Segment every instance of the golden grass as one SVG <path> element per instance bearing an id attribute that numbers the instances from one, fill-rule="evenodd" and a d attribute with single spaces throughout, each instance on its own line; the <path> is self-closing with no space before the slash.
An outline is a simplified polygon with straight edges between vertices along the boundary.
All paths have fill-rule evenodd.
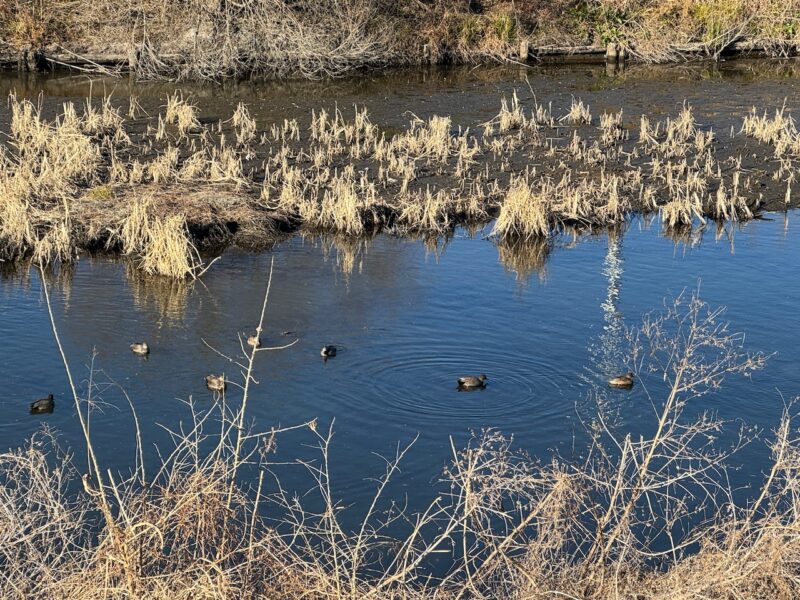
<path id="1" fill-rule="evenodd" d="M 129 213 L 123 220 L 118 234 L 123 250 L 126 254 L 139 257 L 140 267 L 147 273 L 182 279 L 194 276 L 200 269 L 200 260 L 188 234 L 185 215 L 178 214 L 161 217 L 153 215 L 151 208 L 153 203 L 151 198 L 145 197 L 133 200 Z"/>
<path id="2" fill-rule="evenodd" d="M 507 192 L 492 233 L 501 238 L 513 238 L 528 239 L 547 236 L 551 230 L 551 210 L 549 205 L 553 194 L 554 186 L 548 181 L 544 181 L 540 189 L 535 189 L 525 177 L 519 177 L 512 181 Z"/>
<path id="3" fill-rule="evenodd" d="M 763 201 L 755 178 L 738 166 L 711 129 L 697 124 L 692 107 L 686 104 L 675 116 L 654 124 L 643 114 L 633 142 L 620 111 L 602 113 L 597 128 L 586 127 L 593 118 L 584 102 L 573 98 L 568 112 L 557 123 L 551 106 L 517 96 L 501 100 L 499 113 L 476 133 L 455 126 L 449 116 L 433 115 L 424 120 L 414 117 L 406 127 L 382 132 L 363 108 L 355 107 L 351 113 L 312 111 L 309 130 L 304 130 L 295 119 L 272 124 L 260 132 L 248 108 L 240 103 L 230 118 L 213 127 L 201 127 L 195 103 L 176 92 L 168 97 L 164 113 L 143 117 L 132 100 L 122 110 L 111 98 L 85 103 L 81 113 L 69 102 L 51 118 L 44 119 L 39 105 L 10 96 L 9 142 L 0 152 L 0 251 L 3 257 L 52 261 L 71 260 L 79 248 L 105 246 L 136 254 L 149 271 L 167 274 L 190 273 L 197 260 L 195 247 L 230 242 L 245 223 L 248 241 L 258 237 L 255 224 L 281 219 L 294 225 L 360 237 L 389 227 L 409 233 L 445 234 L 460 225 L 497 219 L 493 234 L 502 239 L 547 237 L 569 223 L 586 229 L 618 224 L 633 212 L 660 211 L 667 227 L 683 227 L 706 217 L 732 221 L 753 218 Z M 772 119 L 752 113 L 743 117 L 742 133 L 774 148 L 778 161 L 764 167 L 783 198 L 795 179 L 795 159 L 800 138 L 790 117 L 780 108 Z M 118 236 L 123 220 L 136 211 L 137 186 L 165 199 L 148 222 L 160 235 Z M 168 231 L 175 233 L 175 248 L 163 242 L 151 257 L 147 246 Z M 195 203 L 201 193 L 210 200 L 207 211 Z M 212 199 L 224 190 L 223 213 Z M 181 187 L 187 191 L 185 201 L 174 194 Z M 169 217 L 182 215 L 186 222 L 168 221 Z M 132 109 L 138 123 L 128 122 Z"/>
<path id="4" fill-rule="evenodd" d="M 200 124 L 196 106 L 184 99 L 181 93 L 176 91 L 174 94 L 168 97 L 164 122 L 174 125 L 181 136 L 184 136 L 190 132 L 200 128 Z"/>

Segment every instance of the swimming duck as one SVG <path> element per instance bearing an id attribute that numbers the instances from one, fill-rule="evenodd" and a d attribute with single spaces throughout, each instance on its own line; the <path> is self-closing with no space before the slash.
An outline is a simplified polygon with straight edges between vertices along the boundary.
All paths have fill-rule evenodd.
<path id="1" fill-rule="evenodd" d="M 488 379 L 485 374 L 482 374 L 478 376 L 466 376 L 458 378 L 458 385 L 459 389 L 474 389 L 486 387 L 485 386 Z"/>
<path id="2" fill-rule="evenodd" d="M 30 404 L 30 414 L 45 413 L 49 413 L 53 412 L 54 408 L 54 399 L 53 394 L 49 394 L 46 398 L 38 399 Z"/>
<path id="3" fill-rule="evenodd" d="M 208 375 L 205 379 L 206 385 L 209 390 L 217 392 L 221 392 L 225 390 L 227 385 L 224 378 L 224 375 Z"/>
<path id="4" fill-rule="evenodd" d="M 614 388 L 629 389 L 633 387 L 634 379 L 634 373 L 630 372 L 617 376 L 610 379 L 609 378 L 608 385 Z"/>
<path id="5" fill-rule="evenodd" d="M 259 348 L 261 347 L 261 341 L 259 336 L 257 335 L 252 335 L 247 338 L 247 344 L 252 347 Z"/>
<path id="6" fill-rule="evenodd" d="M 149 345 L 145 342 L 135 342 L 130 345 L 130 348 L 132 351 L 134 353 L 141 356 L 147 356 L 150 352 Z"/>
<path id="7" fill-rule="evenodd" d="M 326 345 L 321 348 L 320 355 L 324 358 L 328 358 L 335 357 L 337 353 L 337 348 L 333 345 Z"/>

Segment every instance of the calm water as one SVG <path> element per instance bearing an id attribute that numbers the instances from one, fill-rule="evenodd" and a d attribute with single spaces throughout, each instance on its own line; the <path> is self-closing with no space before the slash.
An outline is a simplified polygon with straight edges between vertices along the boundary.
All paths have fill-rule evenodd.
<path id="1" fill-rule="evenodd" d="M 323 429 L 334 421 L 333 484 L 339 494 L 358 506 L 374 486 L 364 478 L 384 472 L 380 455 L 393 455 L 397 444 L 419 437 L 398 481 L 413 501 L 424 500 L 450 452 L 450 436 L 461 446 L 472 432 L 491 426 L 515 437 L 517 446 L 545 459 L 555 452 L 571 456 L 585 439 L 579 421 L 592 412 L 591 388 L 625 367 L 623 326 L 638 324 L 643 313 L 659 307 L 664 298 L 701 285 L 703 299 L 726 307 L 734 329 L 746 332 L 749 349 L 777 353 L 753 380 L 731 379 L 720 393 L 703 397 L 689 412 L 711 409 L 730 419 L 769 429 L 779 417 L 784 400 L 799 394 L 797 309 L 800 304 L 800 212 L 788 212 L 750 223 L 716 240 L 712 226 L 689 244 L 662 237 L 659 224 L 634 219 L 622 233 L 560 241 L 546 258 L 536 249 L 517 254 L 500 251 L 482 235 L 460 231 L 444 248 L 383 235 L 363 245 L 296 237 L 260 255 L 229 250 L 200 283 L 192 286 L 141 277 L 121 262 L 83 257 L 72 272 L 51 283 L 55 314 L 66 351 L 84 390 L 92 359 L 104 409 L 92 415 L 92 428 L 108 467 L 127 470 L 133 462 L 133 426 L 121 386 L 134 404 L 143 427 L 149 462 L 158 460 L 152 445 L 169 443 L 165 429 L 189 418 L 184 400 L 213 401 L 202 380 L 208 372 L 237 377 L 236 369 L 203 342 L 231 355 L 239 351 L 238 333 L 250 332 L 257 321 L 272 257 L 276 265 L 264 339 L 267 346 L 292 341 L 281 332 L 294 331 L 300 342 L 286 350 L 259 354 L 250 414 L 257 429 L 301 423 L 316 417 Z M 263 125 L 285 117 L 305 117 L 314 106 L 368 104 L 375 122 L 389 126 L 405 123 L 410 114 L 448 113 L 469 127 L 495 115 L 501 94 L 527 89 L 526 75 L 541 100 L 568 105 L 571 94 L 580 95 L 598 111 L 624 105 L 628 118 L 674 112 L 688 98 L 700 116 L 723 132 L 752 105 L 777 106 L 797 93 L 794 65 L 737 63 L 718 67 L 634 71 L 612 78 L 600 67 L 576 67 L 520 73 L 516 70 L 405 72 L 331 84 L 307 83 L 190 88 L 207 116 L 227 118 L 238 100 L 245 100 Z M 61 432 L 63 442 L 80 450 L 76 418 L 35 272 L 16 272 L 0 277 L 0 369 L 4 384 L 0 402 L 0 450 L 21 444 L 45 422 Z M 45 103 L 80 97 L 91 89 L 85 76 L 24 79 L 1 76 L 0 93 L 45 94 Z M 640 433 L 652 427 L 652 407 L 639 385 L 630 393 L 603 393 L 620 411 L 625 429 Z M 90 83 L 92 92 L 137 93 L 145 106 L 157 107 L 172 89 L 163 85 L 135 85 L 100 79 Z M 763 445 L 754 444 L 739 455 L 744 483 L 760 473 L 767 455 Z M 291 434 L 279 440 L 278 460 L 308 453 L 309 433 Z M 456 376 L 482 372 L 490 377 L 490 387 L 477 393 L 457 393 Z M 29 400 L 54 392 L 58 405 L 52 415 L 28 416 Z M 153 352 L 147 361 L 131 355 L 127 344 L 142 339 L 149 341 Z M 340 346 L 337 358 L 322 362 L 318 349 L 329 342 Z M 308 482 L 291 469 L 283 483 L 301 488 Z"/>
<path id="2" fill-rule="evenodd" d="M 356 502 L 372 487 L 364 478 L 383 469 L 373 453 L 392 454 L 397 443 L 420 437 L 403 470 L 402 484 L 422 496 L 447 459 L 450 435 L 462 444 L 470 431 L 492 426 L 516 437 L 518 446 L 544 458 L 556 450 L 568 455 L 583 438 L 577 418 L 590 412 L 589 388 L 624 366 L 622 324 L 636 324 L 644 313 L 660 306 L 663 298 L 700 285 L 707 302 L 726 305 L 735 330 L 745 331 L 749 348 L 778 353 L 752 380 L 734 379 L 720 393 L 702 398 L 689 412 L 712 409 L 729 419 L 769 428 L 779 416 L 783 398 L 798 395 L 796 310 L 800 296 L 796 260 L 800 247 L 799 213 L 793 212 L 750 224 L 718 242 L 710 230 L 693 246 L 677 245 L 637 219 L 621 236 L 599 236 L 553 250 L 543 270 L 524 276 L 507 269 L 491 241 L 459 234 L 436 256 L 419 242 L 380 236 L 361 251 L 351 274 L 342 271 L 349 255 L 318 240 L 292 239 L 266 254 L 226 253 L 200 285 L 183 287 L 133 276 L 121 262 L 81 259 L 71 276 L 52 284 L 56 317 L 72 367 L 86 380 L 93 352 L 97 381 L 119 383 L 134 402 L 148 442 L 167 443 L 166 434 L 157 424 L 173 427 L 189 413 L 181 398 L 212 402 L 202 383 L 204 374 L 223 371 L 235 378 L 236 370 L 202 341 L 232 355 L 238 352 L 237 332 L 248 332 L 257 320 L 271 258 L 276 261 L 264 343 L 285 344 L 284 330 L 293 330 L 301 341 L 290 349 L 259 355 L 251 414 L 258 428 L 295 424 L 317 417 L 324 428 L 335 420 L 334 483 L 343 495 Z M 58 428 L 66 442 L 78 445 L 76 417 L 68 399 L 68 387 L 51 334 L 38 277 L 32 273 L 2 279 L 0 325 L 4 342 L 0 354 L 4 377 L 0 447 L 19 445 L 44 422 Z M 110 405 L 92 417 L 92 427 L 111 467 L 125 468 L 132 463 L 132 421 L 122 395 L 112 386 L 99 394 Z M 607 399 L 621 408 L 625 428 L 635 432 L 651 428 L 651 406 L 638 385 L 632 393 L 610 393 Z M 459 393 L 453 385 L 458 374 L 483 371 L 491 382 L 483 392 Z M 59 402 L 53 415 L 28 416 L 27 401 L 53 391 Z M 758 444 L 739 456 L 751 475 L 758 474 L 766 454 Z M 312 438 L 306 434 L 284 437 L 277 456 L 289 458 Z M 148 361 L 133 356 L 126 345 L 137 339 L 148 339 L 153 349 Z M 317 354 L 323 343 L 337 343 L 341 349 L 337 357 L 324 363 Z"/>

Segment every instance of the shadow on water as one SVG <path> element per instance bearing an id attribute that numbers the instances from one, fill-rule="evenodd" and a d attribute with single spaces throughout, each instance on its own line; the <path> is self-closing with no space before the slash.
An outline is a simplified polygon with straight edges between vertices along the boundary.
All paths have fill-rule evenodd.
<path id="1" fill-rule="evenodd" d="M 126 77 L 119 78 L 66 71 L 44 74 L 34 73 L 0 72 L 0 93 L 5 94 L 15 91 L 20 95 L 35 96 L 41 93 L 51 96 L 84 97 L 91 95 L 102 98 L 103 94 L 149 96 L 168 96 L 177 88 L 190 92 L 198 98 L 220 98 L 253 100 L 277 98 L 285 99 L 313 97 L 317 99 L 355 95 L 379 96 L 404 91 L 413 94 L 423 89 L 431 93 L 456 89 L 461 90 L 471 85 L 501 83 L 539 76 L 565 78 L 581 77 L 611 84 L 623 81 L 656 81 L 665 83 L 690 80 L 730 79 L 740 82 L 762 82 L 769 79 L 792 79 L 800 75 L 800 65 L 794 60 L 737 59 L 729 61 L 697 61 L 681 64 L 658 65 L 648 64 L 555 64 L 459 66 L 404 67 L 369 71 L 333 80 L 264 80 L 258 79 L 207 83 L 156 81 L 141 81 Z"/>

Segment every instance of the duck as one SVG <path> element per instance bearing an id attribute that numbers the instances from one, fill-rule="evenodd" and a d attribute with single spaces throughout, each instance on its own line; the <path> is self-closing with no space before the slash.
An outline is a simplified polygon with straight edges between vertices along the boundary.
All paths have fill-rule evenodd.
<path id="1" fill-rule="evenodd" d="M 129 345 L 132 352 L 136 354 L 141 356 L 145 356 L 149 355 L 150 351 L 148 344 L 145 342 L 135 342 Z"/>
<path id="2" fill-rule="evenodd" d="M 324 358 L 328 358 L 335 357 L 337 353 L 337 347 L 333 345 L 326 345 L 321 348 L 320 355 Z"/>
<path id="3" fill-rule="evenodd" d="M 252 335 L 247 338 L 247 344 L 252 347 L 256 348 L 260 348 L 261 346 L 261 342 L 260 337 L 256 334 L 257 335 Z"/>
<path id="4" fill-rule="evenodd" d="M 219 392 L 225 391 L 227 385 L 223 375 L 209 375 L 205 377 L 205 382 L 208 389 L 212 391 Z"/>
<path id="5" fill-rule="evenodd" d="M 53 412 L 54 408 L 54 398 L 53 394 L 49 394 L 46 398 L 42 398 L 36 400 L 30 404 L 30 414 L 45 413 L 49 413 Z"/>
<path id="6" fill-rule="evenodd" d="M 458 379 L 458 388 L 463 390 L 464 389 L 473 389 L 484 388 L 488 379 L 485 374 L 482 374 L 478 376 L 463 376 Z"/>
<path id="7" fill-rule="evenodd" d="M 615 377 L 609 378 L 608 385 L 613 388 L 629 389 L 633 387 L 634 381 L 634 373 L 630 372 L 626 373 Z"/>

